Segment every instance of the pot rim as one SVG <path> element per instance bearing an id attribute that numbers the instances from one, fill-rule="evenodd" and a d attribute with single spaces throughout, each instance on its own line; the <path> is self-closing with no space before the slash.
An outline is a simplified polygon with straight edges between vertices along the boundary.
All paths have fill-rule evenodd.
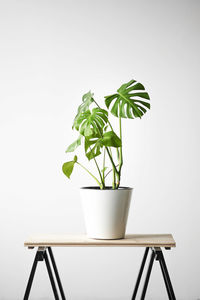
<path id="1" fill-rule="evenodd" d="M 105 189 L 100 189 L 100 187 L 98 186 L 87 186 L 85 187 L 80 187 L 80 189 L 87 190 L 87 189 L 90 190 L 106 191 L 118 191 L 122 190 L 120 191 L 125 190 L 134 190 L 132 189 L 134 188 L 121 186 L 117 189 L 113 189 L 112 186 L 106 186 Z"/>

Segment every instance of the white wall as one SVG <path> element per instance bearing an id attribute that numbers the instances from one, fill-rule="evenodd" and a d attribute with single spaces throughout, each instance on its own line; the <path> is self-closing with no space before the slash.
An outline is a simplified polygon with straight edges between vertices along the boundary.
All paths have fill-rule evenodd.
<path id="1" fill-rule="evenodd" d="M 178 300 L 191 300 L 200 298 L 199 209 L 199 151 L 199 65 L 200 41 L 199 37 L 200 15 L 200 1 L 37 1 L 0 1 L 0 141 L 0 180 L 1 184 L 0 195 L 0 296 L 1 300 L 22 299 L 34 253 L 23 248 L 24 239 L 34 233 L 79 233 L 85 231 L 78 190 L 80 186 L 93 184 L 92 180 L 81 170 L 77 168 L 69 182 L 61 172 L 62 163 L 73 156 L 65 154 L 65 149 L 76 137 L 71 128 L 74 115 L 84 93 L 91 89 L 99 101 L 103 104 L 103 96 L 112 93 L 123 83 L 133 78 L 143 83 L 151 95 L 152 110 L 141 120 L 123 121 L 125 153 L 122 184 L 135 187 L 127 231 L 133 233 L 173 233 L 177 243 L 176 249 L 166 253 L 166 258 Z M 130 248 L 118 249 L 72 248 L 68 249 L 56 249 L 55 253 L 67 295 L 73 300 L 103 300 L 108 299 L 123 300 L 130 299 L 143 250 Z M 45 268 L 41 263 L 32 290 L 32 299 L 52 299 L 52 293 Z M 155 264 L 149 288 L 147 299 L 160 300 L 167 298 L 159 268 Z"/>

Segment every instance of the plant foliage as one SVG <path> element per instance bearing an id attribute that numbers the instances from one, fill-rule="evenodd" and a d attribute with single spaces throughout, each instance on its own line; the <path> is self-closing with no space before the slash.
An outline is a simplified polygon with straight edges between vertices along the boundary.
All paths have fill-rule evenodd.
<path id="1" fill-rule="evenodd" d="M 73 152 L 82 144 L 82 140 L 84 140 L 84 148 L 85 154 L 88 160 L 94 160 L 99 175 L 99 179 L 85 167 L 77 161 L 77 156 L 74 156 L 74 159 L 63 164 L 62 170 L 69 179 L 76 163 L 79 165 L 89 173 L 94 178 L 101 189 L 105 188 L 105 177 L 112 172 L 113 174 L 113 181 L 112 185 L 113 189 L 118 188 L 120 184 L 121 175 L 121 171 L 123 163 L 122 142 L 122 123 L 121 118 L 126 118 L 133 119 L 138 117 L 141 118 L 150 108 L 150 98 L 143 85 L 135 80 L 132 80 L 124 84 L 115 93 L 105 97 L 105 101 L 106 107 L 110 110 L 113 115 L 119 118 L 119 137 L 114 131 L 108 117 L 108 111 L 100 107 L 94 99 L 93 95 L 90 91 L 82 96 L 82 102 L 79 106 L 76 115 L 74 119 L 72 128 L 79 132 L 78 138 L 71 144 L 67 148 L 66 152 Z M 102 168 L 100 168 L 96 159 L 103 151 L 103 163 Z M 106 154 L 110 162 L 112 169 L 108 171 L 106 175 L 104 173 L 109 168 L 105 166 Z M 116 163 L 111 149 L 115 148 L 117 152 L 117 161 Z M 96 105 L 91 110 L 90 105 Z"/>
<path id="2" fill-rule="evenodd" d="M 106 110 L 99 108 L 93 108 L 91 112 L 88 108 L 88 110 L 79 114 L 79 116 L 75 118 L 73 126 L 76 130 L 80 132 L 80 134 L 86 137 L 93 136 L 97 136 L 101 137 L 102 133 L 103 135 L 103 130 L 108 121 L 108 113 Z"/>
<path id="3" fill-rule="evenodd" d="M 74 157 L 73 161 L 70 161 L 63 164 L 62 169 L 64 174 L 65 174 L 69 179 L 71 175 L 75 164 L 77 161 L 77 156 L 74 156 Z"/>
<path id="4" fill-rule="evenodd" d="M 144 86 L 140 83 L 134 80 L 132 80 L 127 83 L 123 84 L 117 91 L 117 93 L 110 95 L 105 97 L 105 103 L 108 109 L 109 107 L 110 109 L 111 102 L 112 104 L 111 113 L 115 116 L 117 117 L 128 118 L 132 119 L 137 117 L 141 118 L 142 117 L 144 113 L 146 113 L 147 109 L 150 109 L 150 104 L 148 100 L 150 100 L 149 94 L 146 92 Z"/>
<path id="5" fill-rule="evenodd" d="M 93 135 L 90 139 L 88 138 L 85 139 L 85 152 L 88 159 L 90 160 L 97 156 L 101 154 L 101 150 L 104 146 L 107 147 L 114 147 L 116 148 L 121 147 L 121 141 L 114 131 L 108 131 L 110 132 L 105 132 L 100 138 L 98 137 L 93 137 Z"/>
<path id="6" fill-rule="evenodd" d="M 82 102 L 81 104 L 78 108 L 77 113 L 75 117 L 74 122 L 75 124 L 76 119 L 78 119 L 81 114 L 88 110 L 88 109 L 90 105 L 94 100 L 93 98 L 93 94 L 89 91 L 89 92 L 83 95 L 82 98 Z M 74 123 L 73 126 L 74 128 Z"/>

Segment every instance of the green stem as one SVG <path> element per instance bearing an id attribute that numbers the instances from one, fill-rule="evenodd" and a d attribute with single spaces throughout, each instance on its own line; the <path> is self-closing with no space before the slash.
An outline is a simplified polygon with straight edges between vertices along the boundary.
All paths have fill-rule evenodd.
<path id="1" fill-rule="evenodd" d="M 105 183 L 105 148 L 104 146 L 103 160 L 103 165 L 102 174 L 104 185 Z"/>
<path id="2" fill-rule="evenodd" d="M 110 153 L 108 147 L 105 147 L 106 150 L 110 159 L 113 169 L 113 186 L 112 184 L 113 189 L 115 189 L 119 187 L 120 179 L 120 170 L 119 173 L 115 165 L 112 157 L 112 153 Z M 120 155 L 119 150 L 118 148 L 116 149 L 117 153 L 117 156 L 119 159 Z M 108 119 L 108 123 L 112 131 L 113 131 L 113 128 L 109 120 Z M 97 107 L 101 109 L 101 108 L 95 100 L 93 98 L 94 103 L 98 106 Z M 116 176 L 117 178 L 117 186 L 116 183 Z M 120 161 L 122 160 L 119 160 L 119 164 L 120 166 Z"/>
<path id="3" fill-rule="evenodd" d="M 113 167 L 113 177 L 112 188 L 115 189 L 116 189 L 116 173 Z"/>
<path id="4" fill-rule="evenodd" d="M 80 163 L 79 162 L 75 162 L 79 165 L 86 171 L 90 174 L 100 187 L 102 190 L 102 185 L 96 177 L 85 167 Z"/>
<path id="5" fill-rule="evenodd" d="M 122 146 L 122 128 L 121 117 L 119 117 L 119 122 L 120 136 L 121 141 L 120 154 L 120 158 L 119 169 L 121 172 L 122 164 L 123 166 L 123 161 Z"/>
<path id="6" fill-rule="evenodd" d="M 112 169 L 110 169 L 105 176 L 105 178 L 114 170 Z M 120 165 L 115 166 L 118 167 Z"/>
<path id="7" fill-rule="evenodd" d="M 94 100 L 94 97 L 93 99 L 94 103 L 99 107 L 97 108 L 101 108 L 98 103 Z"/>
<path id="8" fill-rule="evenodd" d="M 105 188 L 104 178 L 103 180 L 103 178 L 99 167 L 95 157 L 94 156 L 94 160 L 99 173 L 101 181 L 102 189 Z"/>
<path id="9" fill-rule="evenodd" d="M 116 189 L 116 173 L 114 167 L 112 166 L 113 177 L 112 188 L 115 189 Z M 111 147 L 109 147 L 110 154 L 112 158 L 113 159 Z"/>
<path id="10" fill-rule="evenodd" d="M 121 117 L 119 117 L 119 126 L 120 136 L 121 142 L 121 146 L 119 150 L 119 171 L 117 175 L 118 182 L 117 183 L 117 188 L 119 187 L 120 183 L 121 173 L 121 169 L 123 164 L 123 160 L 122 145 L 122 128 L 121 121 Z"/>
<path id="11" fill-rule="evenodd" d="M 118 173 L 117 169 L 115 165 L 112 157 L 109 151 L 108 147 L 105 147 L 111 162 L 115 172 Z"/>
<path id="12" fill-rule="evenodd" d="M 119 148 L 116 148 L 117 153 L 117 157 L 118 161 L 118 163 L 120 159 Z"/>

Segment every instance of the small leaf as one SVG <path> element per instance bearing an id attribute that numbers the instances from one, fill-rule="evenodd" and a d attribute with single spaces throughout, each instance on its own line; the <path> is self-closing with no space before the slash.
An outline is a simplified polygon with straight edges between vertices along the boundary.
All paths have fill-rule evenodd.
<path id="1" fill-rule="evenodd" d="M 82 136 L 80 134 L 78 138 L 78 139 L 72 143 L 72 144 L 68 146 L 67 150 L 65 151 L 66 153 L 69 152 L 73 152 L 77 147 L 81 145 L 81 140 Z"/>
<path id="2" fill-rule="evenodd" d="M 62 169 L 63 173 L 70 179 L 70 177 L 72 173 L 74 167 L 74 163 L 75 164 L 77 160 L 77 156 L 75 156 L 73 161 L 70 161 L 63 164 Z"/>

